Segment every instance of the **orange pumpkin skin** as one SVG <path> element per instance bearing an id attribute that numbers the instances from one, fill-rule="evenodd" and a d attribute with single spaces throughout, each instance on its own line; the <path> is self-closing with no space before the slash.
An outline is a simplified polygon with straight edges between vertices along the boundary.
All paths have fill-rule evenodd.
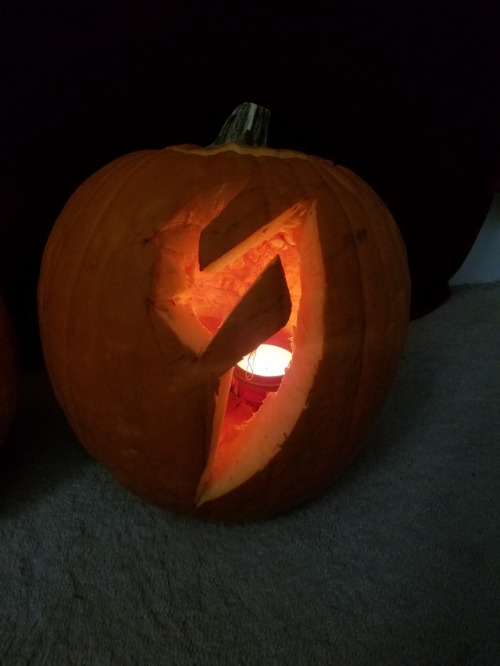
<path id="1" fill-rule="evenodd" d="M 409 278 L 404 247 L 392 216 L 377 195 L 350 170 L 300 153 L 228 144 L 217 148 L 179 147 L 133 153 L 114 161 L 89 178 L 69 200 L 54 227 L 44 252 L 39 287 L 39 316 L 45 359 L 56 394 L 78 438 L 95 458 L 107 466 L 126 488 L 153 503 L 195 516 L 245 520 L 263 517 L 292 507 L 324 490 L 357 455 L 389 392 L 405 340 L 409 305 Z M 279 328 L 292 340 L 293 361 L 280 388 L 248 422 L 240 419 L 221 445 L 213 431 L 224 408 L 231 365 Z M 260 279 L 260 286 L 226 327 L 225 318 Z M 277 253 L 287 281 L 292 313 L 287 307 Z M 253 340 L 260 305 L 268 297 Z"/>
<path id="2" fill-rule="evenodd" d="M 9 431 L 16 412 L 19 395 L 19 375 L 17 349 L 14 340 L 14 335 L 11 321 L 3 300 L 0 295 L 0 446 L 4 441 Z"/>

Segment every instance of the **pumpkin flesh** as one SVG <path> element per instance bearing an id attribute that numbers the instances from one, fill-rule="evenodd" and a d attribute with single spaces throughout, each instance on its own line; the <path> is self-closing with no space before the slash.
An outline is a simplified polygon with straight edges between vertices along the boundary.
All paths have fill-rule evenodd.
<path id="1" fill-rule="evenodd" d="M 281 338 L 283 346 L 291 345 L 292 361 L 277 392 L 268 395 L 257 413 L 252 415 L 245 404 L 231 396 L 228 402 L 220 436 L 212 445 L 216 448 L 211 453 L 198 490 L 200 504 L 227 493 L 261 470 L 279 450 L 293 429 L 306 404 L 323 350 L 323 315 L 325 288 L 324 271 L 318 235 L 314 205 L 289 233 L 290 239 L 286 244 L 279 234 L 242 256 L 252 258 L 251 266 L 258 266 L 257 256 L 261 260 L 269 253 L 278 251 L 283 263 L 292 305 L 290 319 L 273 339 L 277 341 Z M 284 248 L 279 247 L 280 241 L 284 243 Z"/>

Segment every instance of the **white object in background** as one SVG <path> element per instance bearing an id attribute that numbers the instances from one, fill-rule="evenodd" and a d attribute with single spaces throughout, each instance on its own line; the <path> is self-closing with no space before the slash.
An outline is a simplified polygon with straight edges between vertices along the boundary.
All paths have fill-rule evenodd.
<path id="1" fill-rule="evenodd" d="M 497 194 L 494 198 L 491 208 L 478 236 L 468 256 L 460 268 L 450 281 L 450 285 L 491 282 L 500 281 L 500 194 Z"/>

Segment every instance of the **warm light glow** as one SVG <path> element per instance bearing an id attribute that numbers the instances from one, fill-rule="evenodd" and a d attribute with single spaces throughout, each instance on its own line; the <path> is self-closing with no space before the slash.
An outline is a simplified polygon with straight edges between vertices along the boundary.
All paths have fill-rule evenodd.
<path id="1" fill-rule="evenodd" d="M 264 377 L 279 377 L 283 376 L 290 363 L 292 356 L 291 352 L 281 347 L 268 344 L 261 344 L 258 348 L 243 358 L 237 365 L 249 375 Z"/>

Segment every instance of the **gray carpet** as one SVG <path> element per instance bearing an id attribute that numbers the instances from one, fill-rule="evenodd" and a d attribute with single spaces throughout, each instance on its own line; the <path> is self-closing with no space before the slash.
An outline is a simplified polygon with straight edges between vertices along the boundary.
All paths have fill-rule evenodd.
<path id="1" fill-rule="evenodd" d="M 0 664 L 5 665 L 80 665 L 246 664 L 371 666 L 500 664 L 499 558 L 500 328 L 500 285 L 454 287 L 452 299 L 439 310 L 412 324 L 394 390 L 362 456 L 328 493 L 284 515 L 245 525 L 199 523 L 149 506 L 127 493 L 78 445 L 55 402 L 47 379 L 42 375 L 28 377 L 23 406 L 16 428 L 1 454 L 0 565 Z"/>

